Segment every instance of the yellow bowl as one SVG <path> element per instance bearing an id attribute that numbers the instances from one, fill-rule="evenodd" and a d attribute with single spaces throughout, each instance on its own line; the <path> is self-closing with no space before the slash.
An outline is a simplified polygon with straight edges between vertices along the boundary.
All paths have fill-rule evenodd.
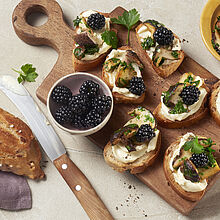
<path id="1" fill-rule="evenodd" d="M 220 0 L 209 0 L 205 6 L 202 12 L 200 19 L 200 31 L 203 41 L 205 45 L 211 53 L 216 59 L 220 61 L 220 56 L 215 50 L 213 47 L 211 42 L 212 38 L 212 31 L 214 28 L 215 23 L 218 16 L 220 16 Z"/>

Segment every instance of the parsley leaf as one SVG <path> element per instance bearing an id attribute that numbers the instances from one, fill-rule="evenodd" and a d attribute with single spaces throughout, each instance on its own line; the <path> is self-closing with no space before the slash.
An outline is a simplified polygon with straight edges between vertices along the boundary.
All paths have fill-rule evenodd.
<path id="1" fill-rule="evenodd" d="M 177 59 L 179 55 L 179 53 L 175 50 L 171 52 L 171 55 L 175 58 Z"/>
<path id="2" fill-rule="evenodd" d="M 127 42 L 126 41 L 127 45 L 129 41 L 130 31 L 135 24 L 140 20 L 140 15 L 136 9 L 132 9 L 127 12 L 126 10 L 122 15 L 123 16 L 118 16 L 118 18 L 111 18 L 111 21 L 116 24 L 119 24 L 124 26 L 128 29 Z"/>
<path id="3" fill-rule="evenodd" d="M 185 145 L 184 143 L 183 147 L 185 151 L 191 150 L 192 153 L 199 154 L 204 152 L 204 147 L 200 144 L 199 144 L 197 135 L 195 138 L 189 141 L 185 142 Z"/>
<path id="4" fill-rule="evenodd" d="M 185 85 L 187 83 L 188 83 L 192 85 L 195 84 L 193 85 L 198 86 L 200 82 L 200 80 L 194 81 L 193 82 L 194 78 L 190 75 L 187 77 L 188 78 L 184 80 Z"/>
<path id="5" fill-rule="evenodd" d="M 188 109 L 184 108 L 183 103 L 180 99 L 175 106 L 174 105 L 173 109 L 172 109 L 168 112 L 171 114 L 180 114 L 188 111 L 186 110 Z"/>
<path id="6" fill-rule="evenodd" d="M 76 19 L 73 20 L 73 23 L 75 27 L 78 27 L 81 22 L 82 19 L 77 16 Z"/>
<path id="7" fill-rule="evenodd" d="M 144 50 L 148 50 L 151 48 L 149 47 L 154 47 L 155 45 L 155 41 L 150 37 L 146 37 L 148 38 L 145 38 L 143 42 L 142 41 L 141 45 Z"/>
<path id="8" fill-rule="evenodd" d="M 24 81 L 31 82 L 35 82 L 35 80 L 38 76 L 38 74 L 36 72 L 36 68 L 32 67 L 32 64 L 26 64 L 21 66 L 21 70 L 16 70 L 12 68 L 12 70 L 18 73 L 19 73 L 19 75 L 17 79 L 19 84 Z"/>
<path id="9" fill-rule="evenodd" d="M 116 33 L 113 31 L 107 31 L 107 30 L 101 34 L 102 40 L 104 40 L 105 43 L 110 46 L 114 49 L 117 49 L 118 41 L 118 39 Z"/>

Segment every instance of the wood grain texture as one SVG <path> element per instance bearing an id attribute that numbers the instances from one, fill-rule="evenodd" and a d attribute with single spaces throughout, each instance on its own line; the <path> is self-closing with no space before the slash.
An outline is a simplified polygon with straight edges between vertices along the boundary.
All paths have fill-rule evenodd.
<path id="1" fill-rule="evenodd" d="M 79 169 L 70 159 L 66 154 L 64 154 L 53 162 L 56 167 L 67 183 L 72 191 L 75 195 L 91 220 L 102 220 L 104 219 L 109 220 L 113 220 L 113 218 L 105 206 L 86 177 Z"/>
<path id="2" fill-rule="evenodd" d="M 143 173 L 136 175 L 137 177 L 177 210 L 186 215 L 196 206 L 197 202 L 191 202 L 182 198 L 174 192 L 168 184 L 163 171 L 163 156 L 166 149 L 177 137 L 184 134 L 189 131 L 199 135 L 203 135 L 211 138 L 218 143 L 215 147 L 219 150 L 220 137 L 217 135 L 220 129 L 213 119 L 208 115 L 196 124 L 188 128 L 182 129 L 168 129 L 159 127 L 162 133 L 162 149 L 156 162 Z M 74 30 L 70 29 L 64 22 L 63 20 L 52 20 L 44 25 L 43 25 L 50 33 L 50 28 L 54 30 L 60 30 L 67 32 L 62 37 L 62 42 L 55 37 L 57 36 L 40 38 L 39 42 L 36 38 L 40 35 L 41 31 L 39 29 L 34 31 L 31 26 L 27 28 L 27 24 L 23 25 L 20 21 L 26 22 L 19 17 L 23 14 L 19 11 L 24 10 L 23 6 L 27 4 L 26 9 L 32 0 L 23 0 L 16 8 L 13 15 L 13 24 L 16 32 L 21 39 L 30 44 L 42 44 L 49 45 L 56 49 L 59 54 L 58 60 L 54 67 L 40 86 L 37 91 L 37 95 L 41 101 L 45 103 L 50 88 L 57 79 L 73 71 L 72 66 L 72 51 L 73 45 L 72 35 L 74 34 Z M 152 111 L 154 110 L 160 101 L 161 92 L 169 88 L 169 86 L 177 82 L 181 74 L 189 71 L 206 79 L 207 86 L 211 87 L 218 79 L 190 57 L 187 56 L 177 71 L 166 79 L 159 77 L 155 72 L 145 56 L 141 47 L 136 38 L 134 30 L 130 34 L 130 45 L 139 56 L 145 67 L 143 77 L 147 88 L 146 97 L 142 105 Z M 129 119 L 127 112 L 138 105 L 133 104 L 115 104 L 112 117 L 105 127 L 98 132 L 88 137 L 92 141 L 102 148 L 104 147 L 109 140 L 110 134 L 125 124 L 124 123 Z M 112 25 L 117 31 L 119 39 L 119 47 L 126 44 L 127 31 L 123 26 L 117 25 Z M 35 2 L 41 3 L 46 7 L 51 4 L 55 5 L 57 9 L 57 16 L 61 18 L 63 17 L 62 12 L 57 3 L 51 0 L 36 0 Z M 115 17 L 123 13 L 125 9 L 118 7 L 109 14 L 110 17 Z M 101 66 L 100 66 L 89 72 L 101 77 Z M 219 175 L 216 175 L 210 183 L 208 187 L 209 188 L 213 185 Z M 50 13 L 49 9 L 42 9 L 47 11 L 49 17 L 50 17 Z M 49 5 L 44 5 L 46 1 Z M 54 26 L 49 26 L 50 23 Z M 31 31 L 31 37 L 29 36 Z"/>

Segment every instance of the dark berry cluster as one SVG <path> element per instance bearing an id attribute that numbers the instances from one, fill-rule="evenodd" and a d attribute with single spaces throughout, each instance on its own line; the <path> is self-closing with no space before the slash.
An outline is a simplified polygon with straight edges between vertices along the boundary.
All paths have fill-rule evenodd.
<path id="1" fill-rule="evenodd" d="M 143 80 L 141 77 L 133 77 L 130 81 L 130 85 L 128 89 L 129 89 L 130 92 L 136 95 L 140 95 L 139 96 L 143 94 L 144 93 L 146 88 Z"/>
<path id="2" fill-rule="evenodd" d="M 151 140 L 154 136 L 155 138 L 155 133 L 151 126 L 148 124 L 143 124 L 145 125 L 141 125 L 137 132 L 135 136 L 138 143 L 139 142 L 143 142 Z"/>
<path id="3" fill-rule="evenodd" d="M 172 43 L 174 39 L 174 37 L 172 31 L 167 29 L 168 28 L 161 26 L 163 27 L 156 28 L 158 29 L 154 32 L 153 36 L 156 42 L 160 45 L 172 45 Z"/>
<path id="4" fill-rule="evenodd" d="M 105 19 L 104 15 L 102 15 L 99 13 L 95 13 L 93 14 L 92 14 L 89 16 L 87 21 L 87 25 L 94 30 L 98 30 L 103 28 L 105 25 Z"/>
<path id="5" fill-rule="evenodd" d="M 56 86 L 52 92 L 52 99 L 57 103 L 64 104 L 57 109 L 54 116 L 57 122 L 61 124 L 67 124 L 71 125 L 76 128 L 83 129 L 91 128 L 96 126 L 101 123 L 104 118 L 110 110 L 112 104 L 112 100 L 110 96 L 102 95 L 100 93 L 100 85 L 91 80 L 86 80 L 88 81 L 84 81 L 79 90 L 79 94 L 72 95 L 70 89 L 64 86 Z M 65 101 L 61 101 L 64 99 L 65 96 Z M 68 96 L 67 95 L 68 90 Z"/>
<path id="6" fill-rule="evenodd" d="M 195 86 L 190 86 L 192 85 L 184 87 L 179 96 L 182 98 L 184 104 L 189 105 L 191 105 L 198 101 L 200 94 L 200 90 Z"/>
<path id="7" fill-rule="evenodd" d="M 190 159 L 194 165 L 198 168 L 204 167 L 208 164 L 209 160 L 208 156 L 204 153 L 196 154 L 194 152 L 190 158 Z"/>

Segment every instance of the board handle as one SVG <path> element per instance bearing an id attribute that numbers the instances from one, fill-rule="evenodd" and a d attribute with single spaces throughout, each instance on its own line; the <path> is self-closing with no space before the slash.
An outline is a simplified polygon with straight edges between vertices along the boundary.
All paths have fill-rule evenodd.
<path id="1" fill-rule="evenodd" d="M 58 158 L 53 162 L 56 167 L 69 186 L 70 188 L 77 198 L 86 212 L 90 219 L 95 220 L 113 220 L 113 218 L 104 204 L 97 194 L 87 178 L 86 177 L 80 170 L 70 159 L 66 154 L 64 154 Z"/>
<path id="2" fill-rule="evenodd" d="M 64 40 L 71 36 L 74 32 L 74 30 L 68 26 L 65 22 L 63 18 L 63 13 L 61 8 L 59 4 L 54 0 L 22 0 L 16 7 L 13 13 L 12 18 L 12 22 L 16 33 L 20 39 L 29 44 L 34 45 L 46 45 L 52 47 L 59 52 L 64 51 L 63 44 Z M 34 12 L 42 12 L 48 16 L 48 21 L 44 24 L 38 27 L 32 26 L 27 22 L 27 17 Z"/>

